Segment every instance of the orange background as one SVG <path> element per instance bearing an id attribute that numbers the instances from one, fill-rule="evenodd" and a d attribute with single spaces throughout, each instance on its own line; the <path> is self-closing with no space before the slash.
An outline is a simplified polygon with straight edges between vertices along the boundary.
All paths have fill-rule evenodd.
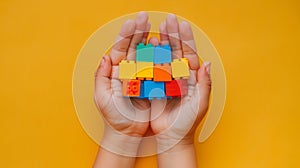
<path id="1" fill-rule="evenodd" d="M 98 147 L 86 134 L 81 127 L 76 115 L 72 99 L 72 74 L 77 55 L 84 43 L 95 30 L 107 22 L 122 15 L 143 10 L 153 10 L 171 12 L 186 18 L 198 25 L 210 38 L 218 50 L 223 62 L 227 79 L 227 99 L 223 116 L 215 132 L 205 143 L 196 145 L 199 163 L 199 167 L 211 168 L 228 167 L 244 168 L 287 167 L 300 167 L 300 137 L 299 133 L 300 109 L 299 103 L 300 87 L 300 53 L 299 49 L 300 29 L 300 2 L 295 0 L 279 1 L 264 0 L 240 1 L 235 0 L 227 1 L 175 1 L 171 0 L 159 1 L 155 0 L 149 1 L 119 1 L 115 0 L 105 1 L 86 1 L 82 2 L 50 0 L 42 1 L 35 0 L 19 1 L 13 0 L 9 1 L 3 0 L 0 4 L 0 121 L 0 166 L 5 168 L 16 167 L 91 167 L 93 163 Z M 138 159 L 137 167 L 155 167 L 156 163 L 155 157 Z"/>

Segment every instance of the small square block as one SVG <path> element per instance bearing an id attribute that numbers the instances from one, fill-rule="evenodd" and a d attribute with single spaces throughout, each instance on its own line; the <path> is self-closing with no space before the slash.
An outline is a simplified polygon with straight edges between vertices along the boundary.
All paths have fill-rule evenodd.
<path id="1" fill-rule="evenodd" d="M 130 97 L 139 97 L 140 95 L 140 80 L 124 80 L 123 83 L 123 96 Z"/>
<path id="2" fill-rule="evenodd" d="M 136 63 L 134 61 L 130 61 L 122 60 L 119 64 L 119 79 L 123 80 L 130 79 L 136 79 Z"/>
<path id="3" fill-rule="evenodd" d="M 144 96 L 151 100 L 152 99 L 154 98 L 158 99 L 165 98 L 165 86 L 164 82 L 145 81 L 144 82 Z"/>
<path id="4" fill-rule="evenodd" d="M 165 84 L 166 92 L 166 96 L 169 97 L 181 97 L 185 95 L 187 95 L 188 91 L 188 89 L 187 80 L 183 79 L 178 79 L 180 80 L 173 80 L 169 82 L 166 82 Z"/>
<path id="5" fill-rule="evenodd" d="M 152 44 L 150 44 L 144 45 L 143 43 L 139 43 L 137 46 L 136 51 L 136 62 L 153 62 L 154 56 L 154 48 Z"/>
<path id="6" fill-rule="evenodd" d="M 157 45 L 154 50 L 154 64 L 158 64 L 171 63 L 172 59 L 171 53 L 171 49 L 169 45 L 165 45 L 161 46 Z"/>
<path id="7" fill-rule="evenodd" d="M 137 74 L 136 75 L 137 78 L 146 78 L 148 79 L 153 78 L 153 62 L 137 62 L 136 71 Z"/>
<path id="8" fill-rule="evenodd" d="M 171 62 L 172 73 L 172 77 L 176 79 L 181 78 L 188 78 L 189 76 L 189 71 L 188 60 L 186 58 L 182 58 L 180 59 L 174 59 L 172 63 Z"/>
<path id="9" fill-rule="evenodd" d="M 161 65 L 162 64 L 158 64 L 154 65 L 153 80 L 156 81 L 170 81 L 172 80 L 171 73 L 171 66 L 169 64 L 165 64 Z"/>

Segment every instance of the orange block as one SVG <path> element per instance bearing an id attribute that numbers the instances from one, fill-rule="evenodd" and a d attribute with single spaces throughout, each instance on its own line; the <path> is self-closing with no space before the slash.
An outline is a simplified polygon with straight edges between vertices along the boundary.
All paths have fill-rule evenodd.
<path id="1" fill-rule="evenodd" d="M 141 83 L 140 80 L 124 80 L 123 83 L 123 96 L 130 97 L 139 97 L 140 95 L 140 87 Z"/>
<path id="2" fill-rule="evenodd" d="M 168 64 L 156 64 L 154 67 L 153 76 L 153 80 L 156 81 L 170 81 L 172 80 L 171 73 L 171 66 Z"/>

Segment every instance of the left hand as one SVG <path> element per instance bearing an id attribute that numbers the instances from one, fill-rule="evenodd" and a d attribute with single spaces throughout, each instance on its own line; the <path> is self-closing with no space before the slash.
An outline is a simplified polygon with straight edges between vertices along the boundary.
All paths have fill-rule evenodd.
<path id="1" fill-rule="evenodd" d="M 176 16 L 171 14 L 167 16 L 166 22 L 162 23 L 160 27 L 160 44 L 171 44 L 173 58 L 187 58 L 189 62 L 190 72 L 190 76 L 188 80 L 188 95 L 180 99 L 173 99 L 164 101 L 162 100 L 153 100 L 151 103 L 151 119 L 152 117 L 151 126 L 152 130 L 157 137 L 158 148 L 158 152 L 162 152 L 178 144 L 193 144 L 194 133 L 198 125 L 203 118 L 207 111 L 209 103 L 209 99 L 211 87 L 211 82 L 209 73 L 210 69 L 210 63 L 205 63 L 200 67 L 198 56 L 196 52 L 195 44 L 191 27 L 187 22 L 178 23 Z M 158 40 L 153 39 L 149 41 L 155 44 Z"/>

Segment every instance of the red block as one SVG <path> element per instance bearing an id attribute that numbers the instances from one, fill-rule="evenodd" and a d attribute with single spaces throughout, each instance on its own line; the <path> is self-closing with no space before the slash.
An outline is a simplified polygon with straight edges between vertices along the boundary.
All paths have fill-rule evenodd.
<path id="1" fill-rule="evenodd" d="M 139 97 L 140 95 L 140 84 L 141 84 L 140 80 L 124 80 L 123 83 L 123 96 L 132 97 Z"/>
<path id="2" fill-rule="evenodd" d="M 169 97 L 181 97 L 185 95 L 187 95 L 188 91 L 188 89 L 187 80 L 183 79 L 179 79 L 177 80 L 173 80 L 169 82 L 165 82 L 166 96 Z"/>

